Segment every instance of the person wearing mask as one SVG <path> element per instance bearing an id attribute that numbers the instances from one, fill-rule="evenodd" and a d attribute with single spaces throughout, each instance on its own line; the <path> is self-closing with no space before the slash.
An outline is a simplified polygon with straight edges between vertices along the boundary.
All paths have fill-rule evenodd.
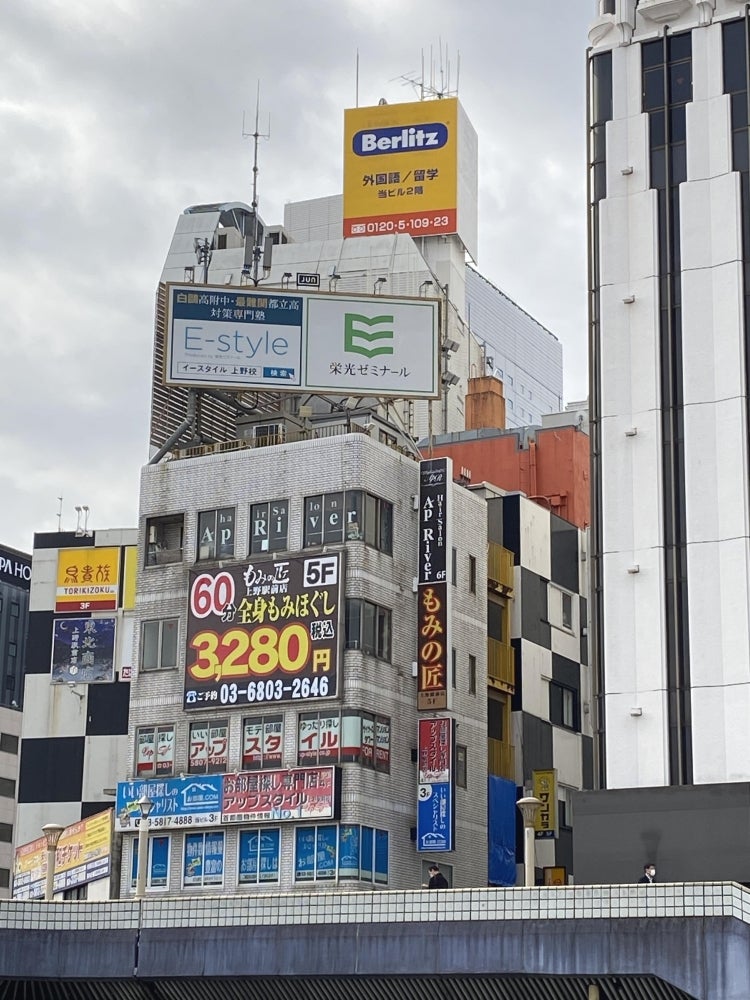
<path id="1" fill-rule="evenodd" d="M 654 863 L 647 863 L 644 867 L 644 871 L 643 876 L 639 879 L 639 883 L 652 884 L 656 881 L 656 869 Z"/>

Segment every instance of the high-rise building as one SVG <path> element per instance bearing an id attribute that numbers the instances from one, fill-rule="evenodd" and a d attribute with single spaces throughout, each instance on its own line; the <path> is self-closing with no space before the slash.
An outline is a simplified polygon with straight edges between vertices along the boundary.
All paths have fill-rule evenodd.
<path id="1" fill-rule="evenodd" d="M 592 521 L 594 653 L 598 679 L 599 781 L 609 789 L 712 785 L 750 781 L 750 498 L 748 488 L 750 334 L 748 306 L 750 263 L 750 157 L 748 145 L 748 11 L 736 0 L 600 0 L 590 32 L 589 178 L 590 201 Z M 673 877 L 703 877 L 695 863 L 690 872 L 671 871 Z M 725 854 L 714 839 L 713 853 Z"/>

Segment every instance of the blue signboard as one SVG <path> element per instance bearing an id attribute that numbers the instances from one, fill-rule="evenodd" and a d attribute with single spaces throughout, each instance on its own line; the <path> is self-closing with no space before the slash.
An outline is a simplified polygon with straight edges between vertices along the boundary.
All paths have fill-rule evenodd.
<path id="1" fill-rule="evenodd" d="M 362 827 L 361 834 L 361 872 L 360 876 L 362 881 L 373 882 L 374 853 L 374 831 L 372 827 Z"/>
<path id="2" fill-rule="evenodd" d="M 169 844 L 170 838 L 166 836 L 156 837 L 151 836 L 148 841 L 150 869 L 147 884 L 151 887 L 163 887 L 168 884 L 169 862 Z M 135 837 L 132 844 L 131 885 L 135 887 L 137 880 L 138 858 L 138 838 Z"/>
<path id="3" fill-rule="evenodd" d="M 340 825 L 339 874 L 341 878 L 353 878 L 358 879 L 360 875 L 360 827 L 356 825 Z"/>
<path id="4" fill-rule="evenodd" d="M 375 830 L 375 883 L 387 884 L 388 880 L 389 852 L 389 841 L 388 832 L 383 830 Z"/>
<path id="5" fill-rule="evenodd" d="M 299 881 L 314 880 L 315 876 L 316 829 L 312 827 L 302 827 L 295 830 L 295 879 Z"/>
<path id="6" fill-rule="evenodd" d="M 141 779 L 118 783 L 115 816 L 115 827 L 118 831 L 137 830 L 140 813 L 137 801 L 145 794 L 153 803 L 148 825 L 152 829 L 179 828 L 220 825 L 223 775 L 194 775 L 183 778 Z"/>
<path id="7" fill-rule="evenodd" d="M 116 618 L 112 617 L 100 618 L 77 618 L 55 619 L 53 625 L 53 645 L 51 671 L 52 683 L 89 683 L 114 681 L 114 663 Z"/>
<path id="8" fill-rule="evenodd" d="M 453 850 L 452 788 L 449 781 L 431 784 L 420 784 L 418 792 L 417 827 L 417 847 L 418 851 L 437 852 L 444 852 Z"/>
<path id="9" fill-rule="evenodd" d="M 168 290 L 167 358 L 166 381 L 172 383 L 246 388 L 260 386 L 300 386 L 301 382 L 303 304 L 300 296 L 257 289 L 203 288 L 196 286 L 170 286 Z"/>
<path id="10" fill-rule="evenodd" d="M 279 882 L 280 834 L 279 829 L 241 831 L 239 843 L 239 884 L 246 884 L 264 882 Z"/>
<path id="11" fill-rule="evenodd" d="M 223 883 L 224 861 L 224 831 L 197 832 L 185 835 L 183 882 L 184 886 L 219 885 Z"/>

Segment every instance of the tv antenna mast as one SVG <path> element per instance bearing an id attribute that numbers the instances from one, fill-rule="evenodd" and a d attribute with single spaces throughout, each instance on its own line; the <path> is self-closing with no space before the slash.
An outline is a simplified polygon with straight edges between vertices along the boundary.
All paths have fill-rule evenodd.
<path id="1" fill-rule="evenodd" d="M 243 112 L 243 138 L 253 138 L 252 198 L 251 205 L 253 220 L 252 247 L 252 260 L 243 266 L 243 276 L 250 280 L 256 287 L 267 275 L 268 269 L 262 266 L 263 249 L 260 245 L 260 238 L 258 212 L 258 152 L 260 138 L 270 140 L 270 115 L 269 113 L 267 132 L 261 133 L 259 129 L 260 88 L 260 81 L 258 81 L 256 95 L 255 123 L 254 132 L 245 132 L 245 118 Z"/>
<path id="2" fill-rule="evenodd" d="M 438 48 L 437 67 L 433 45 L 430 46 L 429 61 L 429 77 L 425 71 L 425 53 L 423 48 L 421 55 L 421 72 L 405 74 L 397 78 L 401 80 L 403 84 L 413 86 L 421 101 L 428 99 L 439 99 L 458 96 L 460 72 L 460 52 L 456 52 L 455 87 L 451 87 L 451 80 L 452 70 L 447 43 L 443 48 L 442 39 L 438 40 Z"/>

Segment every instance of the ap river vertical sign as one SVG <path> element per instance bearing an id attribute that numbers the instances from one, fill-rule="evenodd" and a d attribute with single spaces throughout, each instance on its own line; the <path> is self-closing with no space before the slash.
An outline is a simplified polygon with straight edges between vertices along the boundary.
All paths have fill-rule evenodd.
<path id="1" fill-rule="evenodd" d="M 420 461 L 418 572 L 417 657 L 418 670 L 417 699 L 418 710 L 444 710 L 449 708 L 450 685 L 449 680 L 450 620 L 448 576 L 450 545 L 450 523 L 449 510 L 452 479 L 452 461 L 447 458 Z"/>

